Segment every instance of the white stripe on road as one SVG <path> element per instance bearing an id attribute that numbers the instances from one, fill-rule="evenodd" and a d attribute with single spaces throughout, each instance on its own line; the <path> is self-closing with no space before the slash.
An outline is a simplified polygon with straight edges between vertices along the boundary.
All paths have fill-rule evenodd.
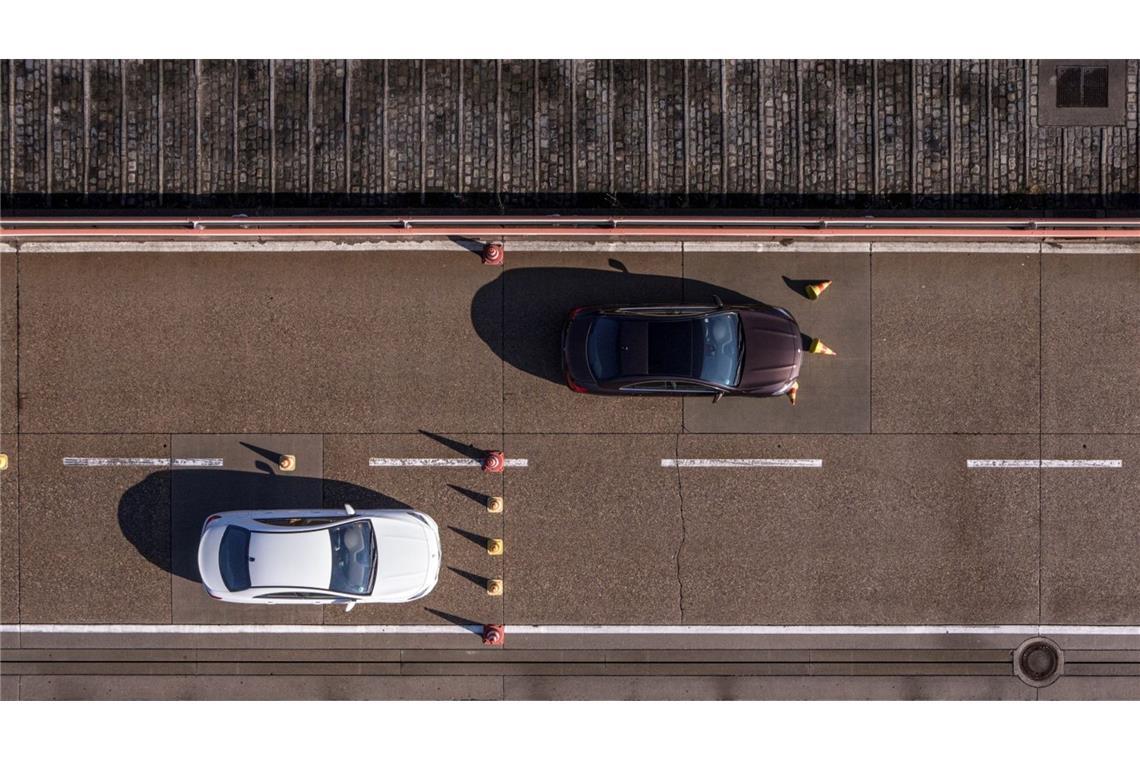
<path id="1" fill-rule="evenodd" d="M 480 467 L 484 464 L 482 459 L 458 458 L 369 458 L 369 467 Z M 514 459 L 508 458 L 504 460 L 504 467 L 528 467 L 528 459 Z"/>
<path id="2" fill-rule="evenodd" d="M 661 467 L 713 468 L 764 467 L 797 467 L 820 468 L 823 463 L 822 459 L 661 459 Z"/>
<path id="3" fill-rule="evenodd" d="M 972 625 L 879 625 L 875 626 L 807 625 L 770 626 L 756 625 L 597 625 L 591 626 L 569 625 L 506 625 L 506 631 L 514 634 L 561 635 L 600 634 L 607 635 L 923 635 L 984 635 L 1007 634 L 1022 635 L 1069 634 L 1110 635 L 1140 635 L 1140 626 L 1100 626 Z"/>
<path id="4" fill-rule="evenodd" d="M 19 624 L 0 626 L 0 633 L 89 634 L 168 634 L 177 635 L 242 634 L 449 634 L 483 631 L 481 625 L 327 625 L 263 625 L 157 624 L 153 625 L 141 624 Z"/>
<path id="5" fill-rule="evenodd" d="M 127 466 L 160 467 L 174 466 L 185 467 L 224 467 L 224 460 L 220 458 L 176 458 L 172 460 L 168 458 L 105 458 L 63 457 L 63 466 L 102 467 L 111 466 L 118 467 Z"/>
<path id="6" fill-rule="evenodd" d="M 967 468 L 1122 468 L 1122 460 L 1088 460 L 1066 459 L 968 459 Z"/>
<path id="7" fill-rule="evenodd" d="M 749 635 L 762 636 L 809 635 L 1025 635 L 1140 636 L 1140 626 L 1084 625 L 795 625 L 780 626 L 768 625 L 508 625 L 504 627 L 507 634 L 524 635 Z M 0 624 L 0 633 L 41 634 L 310 634 L 450 634 L 482 631 L 482 625 L 221 625 L 199 624 Z"/>

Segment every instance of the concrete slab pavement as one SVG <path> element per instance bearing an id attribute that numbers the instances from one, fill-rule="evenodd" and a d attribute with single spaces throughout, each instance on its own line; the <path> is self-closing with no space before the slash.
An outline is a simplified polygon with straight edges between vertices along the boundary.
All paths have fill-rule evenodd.
<path id="1" fill-rule="evenodd" d="M 876 253 L 872 255 L 872 433 L 1036 433 L 1040 430 L 1039 299 L 1039 254 L 930 253 L 921 255 L 902 253 Z"/>
<path id="2" fill-rule="evenodd" d="M 846 699 L 873 699 L 896 700 L 934 699 L 953 700 L 979 699 L 983 700 L 1036 699 L 1036 690 L 1011 676 L 933 676 L 917 677 L 887 676 L 862 676 L 856 679 L 824 676 L 678 676 L 667 678 L 656 676 L 625 677 L 605 676 L 509 676 L 504 678 L 505 699 L 528 700 L 747 700 Z"/>
<path id="3" fill-rule="evenodd" d="M 675 436 L 654 435 L 583 436 L 579 435 L 511 436 L 506 437 L 509 448 L 528 452 L 533 461 L 526 470 L 506 473 L 505 500 L 507 591 L 505 603 L 508 623 L 677 623 L 681 621 L 676 552 L 683 538 L 676 475 L 660 467 L 660 458 L 675 456 Z"/>
<path id="4" fill-rule="evenodd" d="M 474 336 L 472 296 L 498 275 L 471 253 L 407 251 L 378 255 L 351 252 L 234 254 L 48 254 L 26 257 L 21 274 L 21 375 L 28 392 L 21 414 L 24 432 L 326 432 L 413 431 L 426 424 L 492 432 L 501 428 L 500 359 Z M 475 317 L 495 342 L 501 315 L 500 288 L 486 291 Z"/>
<path id="5" fill-rule="evenodd" d="M 166 466 L 65 467 L 63 456 L 169 458 L 169 435 L 105 435 L 89 436 L 23 435 L 20 439 L 19 601 L 21 622 L 166 623 L 171 621 L 170 588 L 170 489 Z"/>
<path id="6" fill-rule="evenodd" d="M 1042 622 L 1048 624 L 1140 624 L 1140 492 L 1140 437 L 1123 435 L 1047 435 L 1042 438 L 1044 457 L 1088 459 L 1123 459 L 1121 469 L 1050 469 L 1041 471 L 1041 510 Z"/>
<path id="7" fill-rule="evenodd" d="M 424 676 L 413 678 L 394 676 L 347 677 L 343 676 L 215 675 L 193 675 L 123 676 L 112 678 L 102 675 L 70 675 L 66 676 L 20 676 L 20 698 L 26 700 L 231 700 L 246 699 L 269 700 L 383 700 L 416 699 L 423 700 L 474 699 L 489 700 L 502 698 L 502 678 L 498 676 Z"/>
<path id="8" fill-rule="evenodd" d="M 5 252 L 0 254 L 0 433 L 15 433 L 18 429 L 17 412 L 18 408 L 17 395 L 18 361 L 17 260 L 17 254 Z"/>
<path id="9" fill-rule="evenodd" d="M 13 434 L 0 434 L 0 450 L 9 456 L 8 470 L 0 471 L 0 624 L 20 623 L 20 540 L 19 479 L 19 438 Z"/>
<path id="10" fill-rule="evenodd" d="M 836 625 L 1036 623 L 1038 611 L 1037 522 L 1037 470 L 968 471 L 965 459 L 996 450 L 1034 456 L 1039 442 L 1033 436 L 722 436 L 682 436 L 681 456 L 699 458 L 787 457 L 823 459 L 821 468 L 680 469 L 685 519 L 685 537 L 680 562 L 686 624 Z"/>
<path id="11" fill-rule="evenodd" d="M 1042 258 L 1042 380 L 1043 430 L 1048 433 L 1140 433 L 1140 296 L 1140 255 L 1095 255 L 1046 256 Z"/>

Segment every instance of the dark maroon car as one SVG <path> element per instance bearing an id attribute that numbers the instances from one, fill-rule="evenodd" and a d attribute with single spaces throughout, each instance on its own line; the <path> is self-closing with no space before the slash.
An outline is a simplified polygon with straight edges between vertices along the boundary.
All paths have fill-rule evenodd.
<path id="1" fill-rule="evenodd" d="M 762 304 L 727 306 L 721 305 L 679 305 L 582 307 L 570 312 L 562 336 L 563 369 L 568 386 L 577 392 L 612 394 L 700 394 L 773 396 L 785 393 L 798 376 L 803 352 L 800 329 L 788 311 Z"/>

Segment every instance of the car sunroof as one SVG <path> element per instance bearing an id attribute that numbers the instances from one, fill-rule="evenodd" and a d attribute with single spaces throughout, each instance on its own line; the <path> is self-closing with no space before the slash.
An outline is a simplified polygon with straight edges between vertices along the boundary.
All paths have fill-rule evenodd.
<path id="1" fill-rule="evenodd" d="M 648 370 L 650 375 L 691 376 L 692 366 L 692 320 L 679 320 L 650 323 L 648 333 Z"/>

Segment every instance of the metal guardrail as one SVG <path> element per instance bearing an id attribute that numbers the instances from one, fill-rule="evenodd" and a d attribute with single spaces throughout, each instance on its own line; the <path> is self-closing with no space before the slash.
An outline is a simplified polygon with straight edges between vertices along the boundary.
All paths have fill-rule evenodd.
<path id="1" fill-rule="evenodd" d="M 230 236 L 303 237 L 308 236 L 385 237 L 465 235 L 511 237 L 576 237 L 595 236 L 639 238 L 662 237 L 916 237 L 1140 238 L 1140 218 L 1056 219 L 996 218 L 961 218 L 785 217 L 567 216 L 551 215 L 507 217 L 470 216 L 464 217 L 431 216 L 195 217 L 45 217 L 0 219 L 0 238 L 41 237 L 153 237 Z"/>

